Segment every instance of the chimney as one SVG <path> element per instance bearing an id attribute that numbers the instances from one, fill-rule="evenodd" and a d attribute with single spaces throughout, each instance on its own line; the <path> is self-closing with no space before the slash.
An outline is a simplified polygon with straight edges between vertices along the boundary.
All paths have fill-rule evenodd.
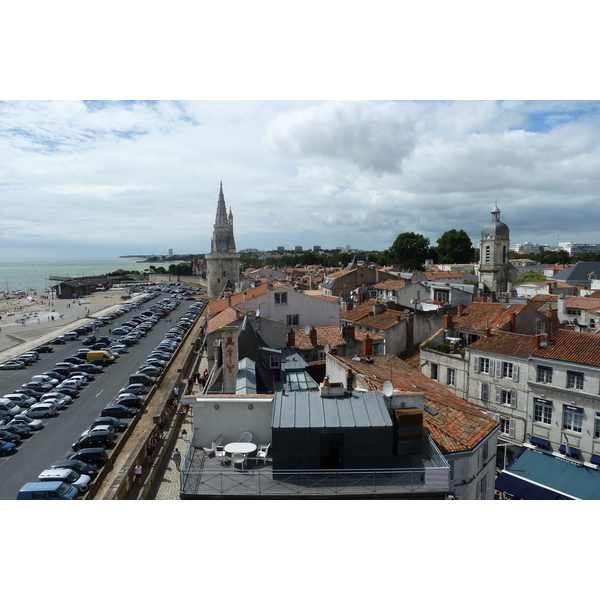
<path id="1" fill-rule="evenodd" d="M 345 334 L 348 338 L 353 339 L 355 339 L 355 326 L 353 325 L 347 325 L 345 328 Z"/>
<path id="2" fill-rule="evenodd" d="M 223 383 L 222 392 L 228 394 L 235 394 L 237 385 L 238 363 L 239 359 L 238 348 L 238 342 L 239 328 L 236 326 L 226 326 L 220 328 L 221 338 L 221 344 L 223 355 Z"/>
<path id="3" fill-rule="evenodd" d="M 363 341 L 363 353 L 362 351 L 363 356 L 371 356 L 372 354 L 373 346 L 373 342 L 368 333 Z"/>
<path id="4" fill-rule="evenodd" d="M 457 315 L 458 317 L 462 316 L 463 311 L 464 307 L 464 305 L 460 303 L 457 306 Z"/>
<path id="5" fill-rule="evenodd" d="M 295 332 L 292 328 L 287 331 L 287 345 L 291 347 L 295 347 Z"/>
<path id="6" fill-rule="evenodd" d="M 451 329 L 452 325 L 453 319 L 451 314 L 447 314 L 443 315 L 443 320 L 442 327 L 445 331 Z"/>
<path id="7" fill-rule="evenodd" d="M 313 325 L 310 330 L 310 341 L 313 346 L 316 346 L 317 344 L 317 331 L 315 327 Z"/>
<path id="8" fill-rule="evenodd" d="M 536 336 L 532 336 L 533 344 L 533 350 L 535 351 L 540 345 L 541 340 L 542 336 L 539 334 L 534 335 Z"/>
<path id="9" fill-rule="evenodd" d="M 551 323 L 557 323 L 559 322 L 558 315 L 558 310 L 555 308 L 553 308 L 548 310 L 548 316 Z"/>
<path id="10" fill-rule="evenodd" d="M 516 332 L 516 313 L 511 313 L 510 316 L 510 332 Z"/>
<path id="11" fill-rule="evenodd" d="M 484 337 L 489 337 L 491 336 L 491 332 L 489 327 L 486 326 L 483 331 L 484 331 Z"/>
<path id="12" fill-rule="evenodd" d="M 243 301 L 245 302 L 247 299 L 247 292 L 244 292 L 243 295 Z"/>
<path id="13" fill-rule="evenodd" d="M 228 299 L 228 306 L 231 306 L 231 296 L 229 295 L 227 299 Z"/>

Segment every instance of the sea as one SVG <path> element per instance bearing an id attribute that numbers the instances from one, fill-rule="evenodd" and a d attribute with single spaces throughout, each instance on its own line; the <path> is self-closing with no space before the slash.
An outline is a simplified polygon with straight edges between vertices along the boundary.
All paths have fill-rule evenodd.
<path id="1" fill-rule="evenodd" d="M 84 258 L 54 258 L 0 259 L 0 291 L 35 290 L 44 290 L 59 282 L 48 278 L 52 276 L 59 276 L 72 278 L 106 274 L 120 269 L 128 271 L 132 270 L 142 272 L 148 268 L 151 263 L 145 262 L 136 262 L 141 259 L 110 257 L 88 257 Z"/>

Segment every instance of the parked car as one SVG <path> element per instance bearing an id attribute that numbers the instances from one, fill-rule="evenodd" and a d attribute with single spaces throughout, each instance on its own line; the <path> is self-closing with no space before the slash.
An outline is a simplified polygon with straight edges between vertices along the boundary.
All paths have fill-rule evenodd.
<path id="1" fill-rule="evenodd" d="M 22 408 L 29 408 L 38 401 L 34 398 L 25 394 L 11 393 L 13 394 L 7 394 L 3 397 L 8 400 L 9 400 L 18 406 Z"/>
<path id="2" fill-rule="evenodd" d="M 49 353 L 54 352 L 54 348 L 51 347 L 53 346 L 47 345 L 40 345 L 42 346 L 38 346 L 35 350 L 39 353 Z"/>
<path id="3" fill-rule="evenodd" d="M 43 373 L 54 379 L 56 379 L 60 382 L 65 380 L 68 376 L 63 373 L 60 373 L 56 371 L 52 370 L 50 370 Z"/>
<path id="4" fill-rule="evenodd" d="M 58 385 L 59 381 L 58 379 L 55 379 L 47 375 L 43 374 L 37 374 L 39 375 L 34 375 L 31 377 L 31 381 L 34 382 L 43 383 L 52 386 L 52 387 Z"/>
<path id="5" fill-rule="evenodd" d="M 104 408 L 100 413 L 100 416 L 110 416 L 118 418 L 131 418 L 136 414 L 137 410 L 133 408 L 128 407 L 121 404 L 117 404 L 111 403 Z"/>
<path id="6" fill-rule="evenodd" d="M 78 357 L 76 356 L 70 356 L 63 359 L 63 362 L 66 362 L 75 365 L 81 364 L 85 364 L 87 360 Z"/>
<path id="7" fill-rule="evenodd" d="M 0 364 L 0 369 L 5 370 L 12 370 L 23 369 L 26 367 L 26 363 L 23 361 L 15 360 L 13 359 Z"/>
<path id="8" fill-rule="evenodd" d="M 41 472 L 38 477 L 39 481 L 58 481 L 67 483 L 78 489 L 80 493 L 85 493 L 87 490 L 91 480 L 90 476 L 83 474 L 83 475 L 71 469 L 59 468 L 49 468 Z"/>
<path id="9" fill-rule="evenodd" d="M 133 394 L 139 396 L 145 396 L 147 392 L 145 386 L 139 383 L 137 384 L 130 384 L 122 388 L 119 392 L 119 394 Z"/>
<path id="10" fill-rule="evenodd" d="M 20 423 L 25 425 L 29 427 L 34 430 L 40 429 L 44 427 L 44 423 L 40 420 L 29 417 L 24 413 L 15 416 L 12 420 L 13 423 Z"/>
<path id="11" fill-rule="evenodd" d="M 7 431 L 2 431 L 0 428 L 0 441 L 8 442 L 16 444 L 19 444 L 21 441 L 21 437 L 17 434 Z"/>
<path id="12" fill-rule="evenodd" d="M 30 482 L 23 485 L 17 494 L 17 500 L 65 500 L 77 498 L 79 491 L 74 487 L 67 483 L 60 481 L 49 481 L 45 482 Z"/>
<path id="13" fill-rule="evenodd" d="M 0 439 L 0 455 L 5 455 L 10 454 L 16 451 L 17 447 L 16 448 L 16 444 Z"/>
<path id="14" fill-rule="evenodd" d="M 67 405 L 67 401 L 63 398 L 55 397 L 57 396 L 44 395 L 40 400 L 45 403 L 50 403 L 54 404 L 58 411 L 65 409 Z"/>
<path id="15" fill-rule="evenodd" d="M 88 346 L 89 346 L 95 343 L 96 341 L 96 337 L 93 335 L 88 335 L 90 336 L 86 336 L 82 341 L 82 344 Z"/>
<path id="16" fill-rule="evenodd" d="M 30 408 L 26 410 L 24 414 L 29 417 L 34 419 L 43 418 L 48 418 L 52 417 L 56 415 L 58 411 L 55 404 L 51 402 L 39 402 Z"/>
<path id="17" fill-rule="evenodd" d="M 43 392 L 42 392 L 28 388 L 22 388 L 22 387 L 15 390 L 14 393 L 19 394 L 24 394 L 37 400 L 38 402 L 39 398 L 43 395 Z"/>
<path id="18" fill-rule="evenodd" d="M 134 408 L 139 409 L 143 404 L 141 399 L 138 395 L 130 394 L 121 394 L 112 402 L 115 404 L 119 404 L 125 406 Z"/>
<path id="19" fill-rule="evenodd" d="M 47 383 L 43 383 L 38 381 L 31 381 L 22 385 L 21 387 L 27 389 L 31 389 L 35 391 L 39 391 L 43 393 L 51 391 L 53 388 L 53 386 Z"/>
<path id="20" fill-rule="evenodd" d="M 66 342 L 68 341 L 61 337 L 58 337 L 48 343 L 55 345 L 60 345 L 68 343 Z"/>
<path id="21" fill-rule="evenodd" d="M 102 373 L 103 368 L 100 366 L 88 363 L 87 364 L 77 365 L 73 368 L 73 372 L 82 372 L 94 374 Z"/>
<path id="22" fill-rule="evenodd" d="M 31 428 L 26 425 L 15 423 L 12 421 L 7 424 L 0 426 L 0 431 L 6 431 L 17 435 L 21 438 L 30 437 L 33 432 L 32 428 Z"/>
<path id="23" fill-rule="evenodd" d="M 83 448 L 98 447 L 106 448 L 113 444 L 114 438 L 113 433 L 108 431 L 94 431 L 84 434 L 75 442 L 72 445 L 73 450 L 77 451 Z"/>
<path id="24" fill-rule="evenodd" d="M 84 462 L 80 460 L 60 460 L 52 463 L 49 468 L 53 469 L 58 468 L 67 468 L 72 470 L 83 475 L 86 475 L 93 479 L 97 476 L 99 470 L 97 466 Z"/>
<path id="25" fill-rule="evenodd" d="M 108 455 L 105 449 L 98 447 L 93 448 L 83 448 L 67 456 L 65 460 L 79 460 L 96 466 L 100 468 L 104 466 L 108 463 Z"/>
<path id="26" fill-rule="evenodd" d="M 40 400 L 41 402 L 52 401 L 57 400 L 66 404 L 70 404 L 73 402 L 73 398 L 69 395 L 58 391 L 53 391 L 43 395 Z"/>
<path id="27" fill-rule="evenodd" d="M 5 415 L 11 418 L 18 414 L 22 413 L 22 408 L 10 399 L 0 398 L 0 417 Z"/>
<path id="28" fill-rule="evenodd" d="M 97 426 L 107 424 L 112 426 L 115 431 L 122 432 L 127 428 L 128 424 L 127 422 L 114 417 L 106 416 L 100 416 L 95 419 L 92 423 L 90 427 L 93 428 Z"/>

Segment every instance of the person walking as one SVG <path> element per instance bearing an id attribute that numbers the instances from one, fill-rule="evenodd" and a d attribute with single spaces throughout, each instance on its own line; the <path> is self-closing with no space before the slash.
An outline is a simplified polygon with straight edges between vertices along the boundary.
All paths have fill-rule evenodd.
<path id="1" fill-rule="evenodd" d="M 178 471 L 180 471 L 181 455 L 177 448 L 176 448 L 174 452 L 172 457 Z"/>
<path id="2" fill-rule="evenodd" d="M 134 473 L 135 479 L 138 485 L 141 485 L 142 465 L 138 463 L 137 463 L 134 468 Z"/>

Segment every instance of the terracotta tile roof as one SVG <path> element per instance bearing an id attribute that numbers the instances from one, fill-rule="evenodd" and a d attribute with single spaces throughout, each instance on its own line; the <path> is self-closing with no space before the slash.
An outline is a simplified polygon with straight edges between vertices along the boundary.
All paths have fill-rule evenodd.
<path id="1" fill-rule="evenodd" d="M 424 394 L 425 406 L 438 414 L 433 415 L 425 411 L 424 416 L 424 426 L 442 453 L 449 454 L 473 449 L 498 426 L 498 422 L 490 418 L 482 411 L 452 393 L 443 386 L 407 365 L 394 355 L 372 356 L 372 362 L 357 361 L 349 357 L 331 357 L 364 378 L 367 388 L 381 390 L 384 382 L 391 379 L 395 390 Z"/>
<path id="2" fill-rule="evenodd" d="M 208 320 L 207 328 L 207 334 L 212 333 L 220 328 L 228 325 L 237 320 L 242 321 L 244 316 L 247 313 L 243 309 L 231 307 L 227 307 L 227 308 Z M 238 319 L 237 314 L 242 317 Z"/>
<path id="3" fill-rule="evenodd" d="M 527 358 L 532 354 L 534 347 L 535 336 L 514 333 L 498 330 L 491 333 L 490 337 L 483 337 L 471 344 L 468 349 L 481 351 L 520 358 Z"/>
<path id="4" fill-rule="evenodd" d="M 600 298 L 600 289 L 598 289 L 591 293 L 586 297 L 590 298 Z"/>
<path id="5" fill-rule="evenodd" d="M 499 329 L 510 323 L 510 315 L 519 313 L 529 306 L 523 303 L 519 304 L 509 304 L 480 302 L 474 303 L 465 308 L 462 315 L 454 319 L 453 323 L 456 328 L 467 329 L 475 331 L 483 331 L 487 326 L 492 330 Z"/>
<path id="6" fill-rule="evenodd" d="M 388 279 L 377 283 L 371 286 L 376 289 L 388 290 L 392 290 L 399 289 L 406 286 L 405 280 L 399 279 Z"/>
<path id="7" fill-rule="evenodd" d="M 600 299 L 596 298 L 591 298 L 588 296 L 581 297 L 579 296 L 566 296 L 565 299 L 567 308 L 589 310 L 591 311 L 600 309 Z"/>
<path id="8" fill-rule="evenodd" d="M 268 284 L 263 284 L 254 288 L 249 288 L 241 292 L 234 294 L 227 298 L 220 299 L 209 303 L 208 312 L 209 310 L 209 318 L 224 310 L 229 306 L 234 306 L 244 301 L 244 293 L 247 299 L 253 298 L 264 294 L 268 292 Z M 273 290 L 281 287 L 281 283 L 273 283 Z"/>
<path id="9" fill-rule="evenodd" d="M 336 279 L 341 277 L 345 275 L 349 272 L 344 269 L 343 269 L 336 272 L 328 274 L 326 278 L 332 279 Z"/>
<path id="10" fill-rule="evenodd" d="M 539 348 L 532 353 L 533 356 L 552 359 L 560 361 L 570 362 L 593 366 L 600 366 L 600 335 L 592 333 L 581 332 L 565 329 L 560 329 L 550 338 L 552 343 L 547 348 Z"/>
<path id="11" fill-rule="evenodd" d="M 332 347 L 335 346 L 345 346 L 344 337 L 340 334 L 341 330 L 341 325 L 327 325 L 325 326 L 314 326 L 317 333 L 317 346 L 323 347 L 327 344 Z M 297 350 L 304 351 L 312 349 L 313 346 L 310 340 L 310 334 L 305 334 L 305 328 L 291 328 L 294 333 L 294 346 Z M 381 334 L 373 333 L 368 333 L 363 331 L 355 330 L 355 338 L 359 341 L 364 341 L 368 335 L 371 340 L 385 340 L 386 336 Z"/>
<path id="12" fill-rule="evenodd" d="M 303 290 L 302 293 L 311 297 L 336 303 L 339 302 L 339 298 L 336 296 L 326 295 L 318 290 Z"/>
<path id="13" fill-rule="evenodd" d="M 354 322 L 362 327 L 367 327 L 379 330 L 380 331 L 385 331 L 392 328 L 397 325 L 397 323 L 409 317 L 410 313 L 406 313 L 387 309 L 382 313 L 375 315 L 369 314 Z"/>
<path id="14" fill-rule="evenodd" d="M 425 271 L 424 274 L 426 278 L 430 281 L 435 281 L 441 279 L 464 279 L 465 275 L 463 272 L 457 271 Z"/>
<path id="15" fill-rule="evenodd" d="M 385 302 L 374 300 L 369 300 L 369 301 L 362 303 L 350 310 L 341 313 L 340 318 L 344 320 L 351 321 L 355 321 L 364 317 L 372 312 L 371 306 L 374 304 L 380 304 L 385 306 Z"/>

